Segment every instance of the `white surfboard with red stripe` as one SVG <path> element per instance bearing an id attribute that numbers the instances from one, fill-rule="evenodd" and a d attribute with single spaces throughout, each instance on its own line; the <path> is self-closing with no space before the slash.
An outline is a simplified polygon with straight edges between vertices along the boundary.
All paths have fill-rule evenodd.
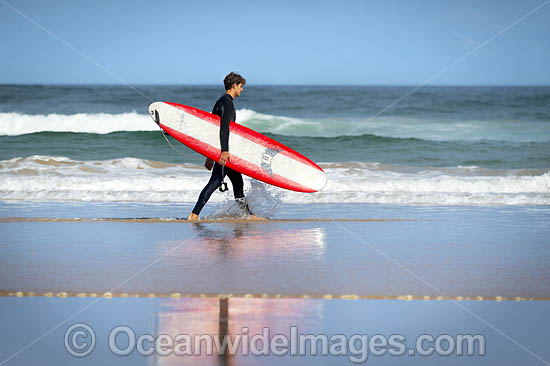
<path id="1" fill-rule="evenodd" d="M 231 122 L 230 127 L 229 144 L 231 159 L 226 166 L 258 180 L 286 189 L 302 192 L 315 192 L 321 190 L 327 183 L 326 174 L 319 166 L 304 156 L 282 144 L 270 138 L 241 125 Z M 150 115 L 160 127 L 173 137 L 187 146 L 205 156 L 215 161 L 219 160 L 221 152 L 219 139 L 220 127 L 220 118 L 210 113 L 188 106 L 167 102 L 155 102 L 150 105 L 149 110 Z"/>

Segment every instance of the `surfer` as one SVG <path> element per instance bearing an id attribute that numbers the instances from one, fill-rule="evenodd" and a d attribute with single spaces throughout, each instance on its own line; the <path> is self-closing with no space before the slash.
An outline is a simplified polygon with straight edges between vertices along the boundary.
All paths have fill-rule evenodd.
<path id="1" fill-rule="evenodd" d="M 206 159 L 205 166 L 208 170 L 213 170 L 209 181 L 200 194 L 197 203 L 188 218 L 190 220 L 198 220 L 200 212 L 209 199 L 212 194 L 223 183 L 223 178 L 227 175 L 231 181 L 234 192 L 234 196 L 239 205 L 246 214 L 252 215 L 249 209 L 245 199 L 243 187 L 243 179 L 240 173 L 225 166 L 226 162 L 229 162 L 231 158 L 228 145 L 230 132 L 229 127 L 230 121 L 235 121 L 236 115 L 233 99 L 241 95 L 244 86 L 246 82 L 245 78 L 236 73 L 230 72 L 224 79 L 225 94 L 220 97 L 215 104 L 212 113 L 220 117 L 220 135 L 221 155 L 219 161 L 214 163 L 211 159 Z"/>

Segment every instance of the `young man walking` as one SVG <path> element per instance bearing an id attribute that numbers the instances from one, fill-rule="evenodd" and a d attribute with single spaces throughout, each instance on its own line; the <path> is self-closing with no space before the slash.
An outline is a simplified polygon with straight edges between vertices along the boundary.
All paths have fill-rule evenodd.
<path id="1" fill-rule="evenodd" d="M 235 108 L 233 102 L 234 98 L 241 96 L 246 80 L 241 75 L 232 72 L 224 78 L 225 94 L 220 97 L 215 104 L 212 113 L 220 117 L 220 137 L 221 155 L 219 161 L 215 163 L 212 170 L 213 161 L 208 158 L 205 164 L 206 168 L 213 171 L 209 181 L 200 194 L 197 202 L 192 212 L 187 219 L 192 220 L 198 220 L 200 212 L 209 199 L 212 194 L 221 184 L 226 174 L 231 181 L 233 188 L 235 198 L 245 213 L 251 215 L 245 200 L 243 189 L 243 181 L 241 173 L 233 170 L 225 166 L 226 162 L 230 162 L 231 157 L 229 151 L 229 125 L 230 121 L 235 121 L 236 115 Z"/>

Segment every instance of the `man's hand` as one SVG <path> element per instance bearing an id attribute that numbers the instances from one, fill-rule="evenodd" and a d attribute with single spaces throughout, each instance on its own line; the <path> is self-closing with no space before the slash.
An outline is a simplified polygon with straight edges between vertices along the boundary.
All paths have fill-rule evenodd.
<path id="1" fill-rule="evenodd" d="M 212 169 L 214 162 L 212 159 L 208 158 L 207 158 L 204 165 L 208 171 L 212 170 Z"/>
<path id="2" fill-rule="evenodd" d="M 229 162 L 230 160 L 230 155 L 228 151 L 223 151 L 221 154 L 220 158 L 218 162 L 220 165 L 225 166 L 226 162 Z"/>

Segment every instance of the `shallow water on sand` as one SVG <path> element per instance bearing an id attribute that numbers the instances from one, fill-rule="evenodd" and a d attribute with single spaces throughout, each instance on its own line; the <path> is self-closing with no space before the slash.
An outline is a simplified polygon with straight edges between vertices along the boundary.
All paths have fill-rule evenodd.
<path id="1" fill-rule="evenodd" d="M 367 297 L 402 296 L 509 298 L 521 297 L 550 298 L 549 248 L 547 244 L 550 228 L 546 213 L 528 208 L 418 208 L 367 207 L 358 205 L 347 207 L 346 218 L 407 219 L 411 221 L 336 222 L 260 222 L 177 224 L 160 223 L 150 224 L 107 222 L 2 222 L 3 244 L 0 248 L 0 257 L 4 258 L 0 272 L 0 289 L 9 291 L 60 292 L 114 292 L 154 293 L 213 294 L 260 294 L 297 296 L 352 295 Z M 330 205 L 287 207 L 301 217 L 340 217 L 345 215 Z M 136 205 L 131 205 L 124 213 L 120 207 L 105 206 L 106 212 L 87 212 L 87 216 L 109 217 L 107 213 L 120 215 L 136 213 Z M 54 212 L 59 205 L 43 210 L 44 216 L 70 217 L 79 207 L 66 208 L 66 212 Z M 10 216 L 26 216 L 16 207 L 10 207 Z M 42 213 L 35 207 L 32 212 L 37 216 Z M 160 213 L 158 205 L 152 213 Z"/>
<path id="2" fill-rule="evenodd" d="M 550 323 L 547 315 L 550 308 L 550 302 L 487 302 L 467 301 L 456 303 L 450 301 L 342 300 L 296 299 L 218 299 L 212 298 L 140 299 L 18 298 L 0 298 L 0 320 L 2 324 L 0 362 L 7 359 L 5 365 L 25 365 L 36 363 L 47 365 L 71 364 L 86 365 L 109 364 L 125 364 L 170 365 L 174 364 L 211 365 L 243 365 L 258 364 L 279 365 L 296 364 L 317 365 L 321 363 L 349 365 L 353 360 L 379 364 L 435 365 L 446 364 L 491 365 L 537 364 L 550 356 L 544 334 Z M 219 356 L 214 345 L 212 355 L 207 354 L 207 343 L 203 343 L 200 356 L 196 351 L 193 356 L 178 354 L 175 347 L 165 347 L 166 356 L 155 352 L 149 356 L 144 356 L 133 343 L 125 357 L 113 354 L 129 347 L 129 333 L 137 336 L 150 335 L 154 340 L 162 334 L 174 339 L 179 335 L 212 335 L 214 340 L 220 335 L 230 335 L 234 341 L 237 335 L 262 336 L 267 326 L 269 339 L 279 334 L 292 342 L 292 327 L 296 327 L 296 336 L 316 335 L 334 340 L 336 335 L 344 336 L 347 342 L 356 334 L 355 347 L 347 346 L 345 355 L 322 355 L 322 343 L 318 345 L 318 354 L 312 353 L 311 346 L 301 355 L 291 355 L 289 346 L 279 354 L 257 355 L 262 346 L 260 339 L 256 349 L 247 353 L 243 351 L 244 337 L 235 355 L 228 352 Z M 445 340 L 458 335 L 476 335 L 480 341 L 474 345 L 472 355 L 468 356 L 464 345 L 463 355 L 457 355 L 459 347 L 455 344 L 449 356 L 437 355 L 421 356 L 415 344 L 421 335 Z M 64 339 L 71 326 L 88 326 L 95 336 L 95 345 L 87 356 L 80 358 L 73 357 L 68 350 L 79 350 L 64 345 Z M 393 335 L 403 335 L 405 354 L 397 356 L 389 352 L 389 347 L 377 347 L 378 351 L 369 348 L 368 340 L 376 335 L 388 338 Z M 115 347 L 111 346 L 109 338 L 119 326 L 127 327 L 128 333 L 119 333 Z M 87 346 L 91 343 L 91 333 L 82 333 L 75 344 Z M 422 343 L 420 351 L 434 347 L 435 341 L 428 339 Z M 481 355 L 481 341 L 485 346 L 485 355 Z M 145 349 L 152 345 L 145 342 Z"/>
<path id="3" fill-rule="evenodd" d="M 534 364 L 550 357 L 542 334 L 549 326 L 550 269 L 550 217 L 547 206 L 485 207 L 450 207 L 374 205 L 317 205 L 281 205 L 274 218 L 317 218 L 404 219 L 408 221 L 334 222 L 299 221 L 291 222 L 187 223 L 55 222 L 0 222 L 0 319 L 2 323 L 0 361 L 10 366 L 35 362 L 50 364 L 146 363 L 151 364 L 319 364 L 350 364 L 351 356 L 290 356 L 245 356 L 242 352 L 232 356 L 142 356 L 136 351 L 127 356 L 116 356 L 109 350 L 108 337 L 113 328 L 125 324 L 138 335 L 219 334 L 241 335 L 246 326 L 250 335 L 262 333 L 262 327 L 269 327 L 272 336 L 277 333 L 289 335 L 292 325 L 302 334 L 333 334 L 404 335 L 409 350 L 421 334 L 437 335 L 483 334 L 488 354 L 469 356 L 376 356 L 370 351 L 367 361 L 388 364 L 404 363 L 511 364 L 523 363 Z M 44 218 L 183 217 L 191 205 L 15 203 L 0 203 L 0 218 Z M 73 358 L 63 346 L 65 332 L 73 323 L 85 323 L 96 331 L 96 348 L 85 358 Z"/>

